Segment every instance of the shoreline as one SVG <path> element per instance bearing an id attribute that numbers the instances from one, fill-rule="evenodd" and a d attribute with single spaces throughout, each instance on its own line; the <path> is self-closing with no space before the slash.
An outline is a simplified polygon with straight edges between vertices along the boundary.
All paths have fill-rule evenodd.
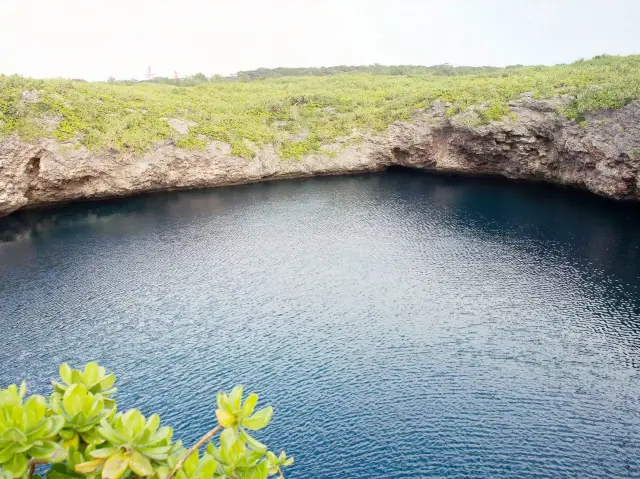
<path id="1" fill-rule="evenodd" d="M 306 155 L 299 159 L 280 160 L 272 144 L 256 150 L 252 160 L 232 156 L 229 144 L 211 141 L 203 151 L 182 149 L 170 142 L 161 143 L 142 156 L 112 152 L 95 154 L 83 148 L 75 149 L 47 138 L 30 145 L 14 136 L 0 140 L 0 217 L 21 210 L 29 210 L 85 201 L 96 201 L 144 194 L 247 184 L 272 180 L 355 174 L 381 171 L 394 167 L 408 167 L 435 173 L 478 176 L 495 176 L 509 179 L 566 185 L 618 200 L 640 201 L 640 99 L 620 109 L 600 111 L 589 115 L 584 125 L 559 116 L 555 111 L 557 100 L 535 100 L 525 95 L 512 103 L 514 117 L 471 127 L 463 116 L 448 118 L 439 104 L 419 114 L 410 122 L 394 123 L 382 135 L 361 134 L 357 139 L 347 138 L 323 147 L 326 152 Z"/>

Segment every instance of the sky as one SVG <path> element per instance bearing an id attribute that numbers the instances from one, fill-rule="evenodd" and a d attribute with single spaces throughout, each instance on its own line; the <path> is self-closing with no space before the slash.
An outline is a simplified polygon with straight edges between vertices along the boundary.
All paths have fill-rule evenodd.
<path id="1" fill-rule="evenodd" d="M 328 66 L 346 64 L 403 64 L 430 65 L 446 63 L 457 65 L 558 64 L 602 54 L 640 54 L 640 0 L 0 0 L 0 73 L 37 77 L 66 77 L 93 80 L 144 78 L 150 65 L 154 75 L 173 76 L 175 71 L 180 77 L 200 72 L 207 75 L 232 73 L 261 67 L 294 66 Z"/>

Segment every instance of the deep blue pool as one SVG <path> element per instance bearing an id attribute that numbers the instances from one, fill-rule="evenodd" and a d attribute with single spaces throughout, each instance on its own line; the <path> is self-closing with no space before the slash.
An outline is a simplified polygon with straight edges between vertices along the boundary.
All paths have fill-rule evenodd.
<path id="1" fill-rule="evenodd" d="M 79 365 L 95 359 L 118 374 L 121 406 L 160 412 L 164 422 L 176 427 L 176 436 L 190 443 L 213 425 L 214 393 L 241 383 L 275 406 L 274 421 L 258 438 L 297 457 L 288 478 L 392 478 L 640 477 L 640 208 L 597 198 L 578 191 L 481 179 L 430 176 L 409 170 L 382 174 L 302 180 L 148 196 L 15 215 L 0 220 L 0 386 L 26 378 L 33 391 L 45 392 L 61 361 Z"/>

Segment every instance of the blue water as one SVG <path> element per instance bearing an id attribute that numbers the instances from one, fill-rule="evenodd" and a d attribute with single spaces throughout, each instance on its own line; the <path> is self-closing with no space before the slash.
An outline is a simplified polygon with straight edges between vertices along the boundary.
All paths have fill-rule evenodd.
<path id="1" fill-rule="evenodd" d="M 0 220 L 0 385 L 26 378 L 33 391 L 45 392 L 61 361 L 79 365 L 95 359 L 117 373 L 121 406 L 160 412 L 164 422 L 175 427 L 176 436 L 190 442 L 213 426 L 214 393 L 241 382 L 275 407 L 274 421 L 259 437 L 298 458 L 288 478 L 392 478 L 640 477 L 640 209 L 571 190 L 482 179 L 437 177 L 405 170 L 383 174 L 303 180 L 148 196 L 16 215 Z"/>

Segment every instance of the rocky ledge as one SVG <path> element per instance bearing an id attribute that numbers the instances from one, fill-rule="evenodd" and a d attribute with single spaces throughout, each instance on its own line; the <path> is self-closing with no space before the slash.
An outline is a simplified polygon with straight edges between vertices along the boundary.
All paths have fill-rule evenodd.
<path id="1" fill-rule="evenodd" d="M 393 125 L 383 134 L 344 139 L 326 147 L 327 153 L 310 155 L 298 160 L 280 160 L 273 145 L 258 149 L 252 161 L 232 156 L 230 146 L 212 141 L 203 152 L 183 150 L 170 143 L 160 144 L 143 156 L 115 152 L 95 154 L 50 140 L 28 143 L 13 137 L 0 140 L 0 216 L 20 209 L 74 201 L 117 197 L 159 191 L 220 186 L 279 179 L 376 171 L 395 165 L 446 172 L 499 175 L 510 178 L 543 181 L 582 188 L 603 196 L 619 199 L 640 200 L 640 99 L 621 109 L 602 111 L 588 115 L 581 124 L 556 114 L 558 103 L 567 99 L 537 100 L 526 94 L 510 105 L 513 113 L 500 122 L 478 125 L 477 107 L 451 118 L 445 117 L 446 104 L 436 103 L 429 111 L 417 112 L 412 121 Z"/>

